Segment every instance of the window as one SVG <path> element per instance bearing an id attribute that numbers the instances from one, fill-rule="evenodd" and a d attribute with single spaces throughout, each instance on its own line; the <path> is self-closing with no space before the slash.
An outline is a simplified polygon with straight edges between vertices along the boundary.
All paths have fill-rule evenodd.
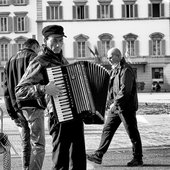
<path id="1" fill-rule="evenodd" d="M 30 0 L 13 0 L 13 5 L 19 6 L 28 5 L 29 1 Z"/>
<path id="2" fill-rule="evenodd" d="M 151 40 L 149 40 L 149 55 L 158 56 L 166 55 L 165 54 L 165 40 L 163 39 L 164 35 L 160 33 L 154 33 L 150 35 Z"/>
<path id="3" fill-rule="evenodd" d="M 103 35 L 102 33 L 99 37 L 100 41 L 97 42 L 98 44 L 99 55 L 102 57 L 107 57 L 107 53 L 110 48 L 113 47 L 114 47 L 114 41 L 112 40 L 113 36 L 111 34 L 105 33 Z"/>
<path id="4" fill-rule="evenodd" d="M 7 23 L 8 19 L 7 17 L 0 17 L 0 31 L 3 32 L 7 32 L 8 30 L 8 21 Z"/>
<path id="5" fill-rule="evenodd" d="M 0 44 L 1 56 L 1 61 L 7 61 L 8 59 L 8 44 Z"/>
<path id="6" fill-rule="evenodd" d="M 14 39 L 15 43 L 13 44 L 12 45 L 13 49 L 12 47 L 12 54 L 14 55 L 20 50 L 24 48 L 24 43 L 27 39 L 27 38 L 23 36 L 20 36 Z"/>
<path id="7" fill-rule="evenodd" d="M 150 0 L 151 2 L 152 3 L 148 5 L 148 13 L 149 17 L 164 17 L 164 3 L 163 5 L 162 0 L 155 1 L 151 0 Z"/>
<path id="8" fill-rule="evenodd" d="M 1 37 L 0 40 L 0 61 L 6 61 L 10 58 L 8 57 L 11 57 L 12 53 L 12 47 L 10 43 L 11 39 L 10 39 L 6 37 Z"/>
<path id="9" fill-rule="evenodd" d="M 18 43 L 18 50 L 19 50 L 23 49 L 24 45 L 24 43 Z"/>
<path id="10" fill-rule="evenodd" d="M 73 38 L 75 39 L 74 45 L 73 49 L 74 47 L 74 57 L 77 58 L 82 59 L 80 58 L 85 58 L 90 57 L 90 52 L 88 48 L 89 46 L 88 38 L 89 38 L 88 36 L 81 34 Z"/>
<path id="11" fill-rule="evenodd" d="M 155 82 L 159 82 L 163 83 L 163 68 L 152 68 L 152 81 Z"/>
<path id="12" fill-rule="evenodd" d="M 100 5 L 97 5 L 97 17 L 98 19 L 103 18 L 113 18 L 113 5 L 112 5 L 105 3 L 100 3 Z"/>
<path id="13" fill-rule="evenodd" d="M 81 58 L 85 57 L 85 42 L 78 42 L 78 57 Z"/>
<path id="14" fill-rule="evenodd" d="M 63 19 L 63 7 L 60 5 L 61 1 L 57 1 L 53 2 L 49 1 L 48 4 L 50 5 L 46 7 L 47 13 L 47 20 L 50 19 L 50 20 L 54 20 Z"/>
<path id="15" fill-rule="evenodd" d="M 29 28 L 28 17 L 27 18 L 26 13 L 15 13 L 16 15 L 14 18 L 14 31 L 17 32 L 28 32 Z"/>
<path id="16" fill-rule="evenodd" d="M 107 54 L 107 52 L 110 48 L 110 40 L 103 40 L 101 41 L 102 43 L 102 47 L 104 55 L 105 57 Z"/>
<path id="17" fill-rule="evenodd" d="M 12 32 L 12 18 L 10 17 L 9 16 L 10 13 L 8 12 L 0 12 L 0 33 L 7 33 Z"/>
<path id="18" fill-rule="evenodd" d="M 8 5 L 8 0 L 0 0 L 0 5 Z"/>
<path id="19" fill-rule="evenodd" d="M 136 2 L 134 0 L 126 1 L 124 0 L 125 5 L 124 3 L 122 6 L 122 18 L 134 18 L 138 17 L 138 5 L 134 3 Z"/>
<path id="20" fill-rule="evenodd" d="M 125 57 L 127 57 L 138 56 L 139 54 L 139 41 L 137 39 L 138 36 L 134 34 L 130 33 L 128 34 L 124 36 L 123 36 L 125 40 L 123 42 L 123 54 L 128 56 Z"/>
<path id="21" fill-rule="evenodd" d="M 89 17 L 89 8 L 86 4 L 86 0 L 85 2 L 81 1 L 83 2 L 74 2 L 75 4 L 73 7 L 73 19 L 81 19 L 79 20 L 84 19 L 88 19 Z"/>
<path id="22" fill-rule="evenodd" d="M 4 83 L 4 72 L 1 72 L 1 87 L 3 87 Z"/>

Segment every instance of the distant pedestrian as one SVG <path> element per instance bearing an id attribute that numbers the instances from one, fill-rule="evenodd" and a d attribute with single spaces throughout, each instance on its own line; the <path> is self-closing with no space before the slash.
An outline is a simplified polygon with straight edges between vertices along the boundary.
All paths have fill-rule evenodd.
<path id="1" fill-rule="evenodd" d="M 127 163 L 127 166 L 142 166 L 143 162 L 142 157 L 143 157 L 142 150 L 142 145 L 140 136 L 137 125 L 136 112 L 138 108 L 137 88 L 136 85 L 135 75 L 131 67 L 125 60 L 122 56 L 120 50 L 116 48 L 112 48 L 107 52 L 107 57 L 112 67 L 110 78 L 109 92 L 108 99 L 108 103 L 110 103 L 108 107 L 108 114 L 106 122 L 104 126 L 101 138 L 100 144 L 97 150 L 92 154 L 87 155 L 88 160 L 96 163 L 101 164 L 103 156 L 107 151 L 113 137 L 121 122 L 123 122 L 125 128 L 132 143 L 133 157 L 131 161 Z"/>
<path id="2" fill-rule="evenodd" d="M 155 90 L 156 88 L 156 92 L 160 92 L 161 88 L 160 84 L 159 83 L 158 81 L 156 84 Z"/>

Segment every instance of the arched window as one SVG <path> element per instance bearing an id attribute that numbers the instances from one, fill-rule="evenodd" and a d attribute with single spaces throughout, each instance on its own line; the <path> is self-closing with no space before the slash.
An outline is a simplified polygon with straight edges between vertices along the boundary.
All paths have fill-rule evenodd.
<path id="1" fill-rule="evenodd" d="M 18 37 L 14 39 L 16 43 L 14 44 L 13 45 L 13 55 L 14 55 L 20 50 L 23 48 L 23 45 L 28 38 L 21 36 Z"/>
<path id="2" fill-rule="evenodd" d="M 85 35 L 81 34 L 78 34 L 80 35 L 74 37 L 75 41 L 73 44 L 74 45 L 73 49 L 74 47 L 74 57 L 77 58 L 82 59 L 80 58 L 85 58 L 90 57 L 90 52 L 88 48 L 89 47 L 89 43 L 88 41 L 89 37 Z"/>
<path id="3" fill-rule="evenodd" d="M 150 38 L 149 43 L 149 55 L 154 56 L 160 56 L 165 55 L 165 40 L 163 39 L 164 37 L 165 36 L 161 33 L 154 33 L 150 35 L 151 40 Z"/>
<path id="4" fill-rule="evenodd" d="M 108 33 L 104 33 L 98 36 L 99 40 L 97 43 L 99 54 L 101 57 L 105 57 L 107 56 L 107 52 L 110 48 L 115 46 L 115 44 L 113 40 L 111 39 L 113 39 L 113 35 L 112 35 Z"/>
<path id="5" fill-rule="evenodd" d="M 139 41 L 137 39 L 138 36 L 134 34 L 130 33 L 122 37 L 124 38 L 123 43 L 123 54 L 124 56 L 126 52 L 126 55 L 129 55 L 126 57 L 131 56 L 129 57 L 134 56 L 138 56 L 139 54 Z"/>
<path id="6" fill-rule="evenodd" d="M 11 57 L 12 53 L 11 54 L 12 50 L 11 47 L 12 49 L 12 47 L 10 43 L 11 39 L 10 39 L 6 37 L 1 37 L 0 40 L 0 61 L 9 61 L 7 60 Z"/>

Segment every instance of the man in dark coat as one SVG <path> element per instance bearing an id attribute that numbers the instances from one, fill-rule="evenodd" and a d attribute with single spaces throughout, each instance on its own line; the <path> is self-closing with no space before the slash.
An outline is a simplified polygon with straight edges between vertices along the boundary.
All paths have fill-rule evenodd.
<path id="1" fill-rule="evenodd" d="M 44 124 L 44 118 L 43 114 L 41 114 L 42 116 L 37 115 L 36 111 L 32 109 L 27 109 L 23 111 L 20 110 L 16 101 L 15 90 L 15 88 L 25 71 L 30 61 L 34 58 L 35 58 L 39 51 L 40 47 L 40 46 L 37 40 L 30 38 L 24 43 L 24 48 L 20 50 L 17 54 L 11 57 L 7 63 L 5 68 L 4 71 L 5 75 L 4 88 L 4 98 L 6 106 L 7 111 L 12 120 L 14 120 L 14 121 L 19 128 L 20 133 L 23 147 L 23 169 L 28 170 L 26 169 L 32 170 L 31 166 L 32 167 L 36 167 L 38 161 L 40 165 L 40 167 L 43 162 L 44 157 L 45 153 L 45 145 Z M 39 149 L 39 155 L 33 154 L 38 152 Z M 37 134 L 37 130 L 38 128 L 38 132 Z M 41 145 L 41 147 L 38 146 Z"/>
<path id="2" fill-rule="evenodd" d="M 62 26 L 56 25 L 50 25 L 43 28 L 42 32 L 44 39 L 45 44 L 42 53 L 30 63 L 26 72 L 16 88 L 16 94 L 18 102 L 21 108 L 27 107 L 29 105 L 28 101 L 33 104 L 35 108 L 45 109 L 47 107 L 49 115 L 49 131 L 52 138 L 52 144 L 53 148 L 52 152 L 53 170 L 67 170 L 71 169 L 78 170 L 86 170 L 86 155 L 85 151 L 84 128 L 83 123 L 81 119 L 76 119 L 68 122 L 62 123 L 57 122 L 55 111 L 54 98 L 61 94 L 62 92 L 61 88 L 51 81 L 49 83 L 46 68 L 68 64 L 68 61 L 63 57 L 62 53 L 63 37 L 65 37 L 64 31 Z M 45 102 L 50 101 L 47 103 Z"/>
<path id="3" fill-rule="evenodd" d="M 142 147 L 141 140 L 137 125 L 136 112 L 138 108 L 138 104 L 137 91 L 135 76 L 133 70 L 129 64 L 125 60 L 122 56 L 120 50 L 116 48 L 111 48 L 108 52 L 107 56 L 109 61 L 112 66 L 108 96 L 108 104 L 109 102 L 107 119 L 103 130 L 99 147 L 94 154 L 87 155 L 87 159 L 96 163 L 101 164 L 103 156 L 106 152 L 116 131 L 121 123 L 122 121 L 132 143 L 133 149 L 133 159 L 126 166 L 143 166 L 142 155 Z"/>

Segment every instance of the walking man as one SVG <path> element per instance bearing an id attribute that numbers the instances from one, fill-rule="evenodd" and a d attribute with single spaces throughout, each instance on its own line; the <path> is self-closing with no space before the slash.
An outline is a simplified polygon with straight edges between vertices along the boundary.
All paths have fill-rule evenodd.
<path id="1" fill-rule="evenodd" d="M 137 125 L 136 112 L 138 108 L 138 104 L 137 91 L 135 76 L 133 70 L 129 64 L 125 60 L 122 56 L 120 50 L 117 48 L 112 48 L 107 52 L 107 57 L 112 67 L 110 78 L 110 82 L 108 96 L 108 103 L 110 103 L 108 107 L 108 116 L 102 132 L 100 144 L 97 150 L 92 154 L 87 155 L 87 160 L 100 164 L 102 163 L 102 159 L 107 150 L 116 131 L 121 123 L 122 122 L 131 141 L 132 142 L 133 158 L 130 162 L 127 163 L 127 166 L 143 166 L 142 153 L 142 145 L 140 136 Z"/>

